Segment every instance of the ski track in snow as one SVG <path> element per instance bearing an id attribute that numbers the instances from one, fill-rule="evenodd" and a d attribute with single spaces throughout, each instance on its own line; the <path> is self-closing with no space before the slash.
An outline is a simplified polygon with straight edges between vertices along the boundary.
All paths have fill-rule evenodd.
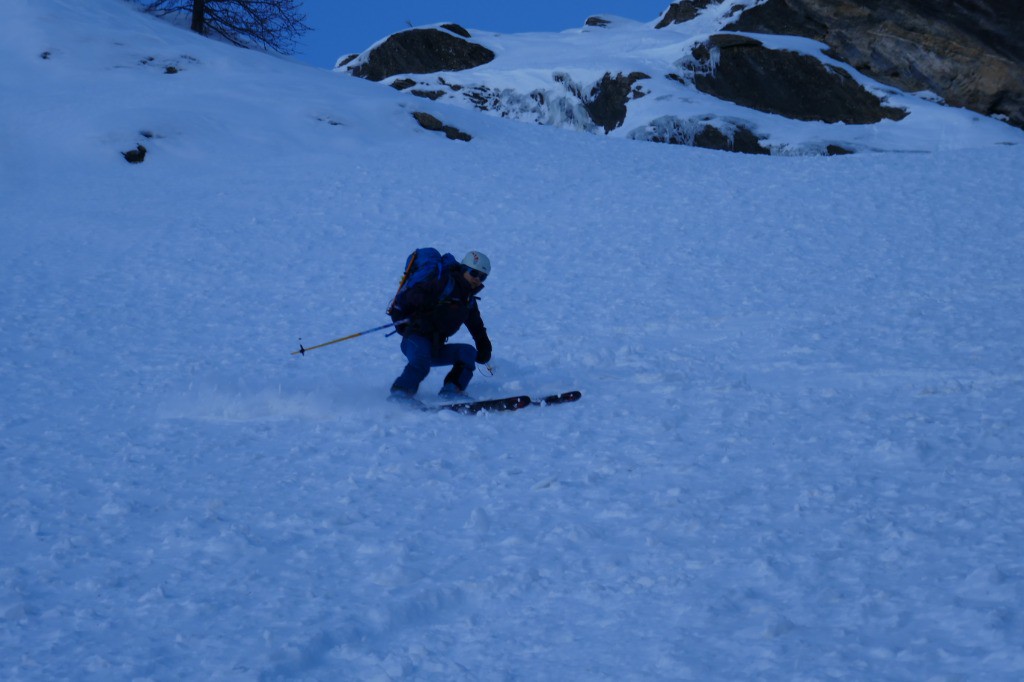
<path id="1" fill-rule="evenodd" d="M 0 461 L 3 467 L 0 525 L 0 677 L 7 679 L 423 679 L 452 680 L 1017 679 L 1024 668 L 1022 486 L 1024 467 L 1021 147 L 835 158 L 755 158 L 579 136 L 449 112 L 477 136 L 469 146 L 437 139 L 409 124 L 366 142 L 374 106 L 391 113 L 399 96 L 344 82 L 363 96 L 339 132 L 315 122 L 279 141 L 256 112 L 210 133 L 185 121 L 137 168 L 112 156 L 74 173 L 44 144 L 57 181 L 49 184 L 22 142 L 4 140 L 25 173 L 4 173 L 5 248 L 0 259 Z M 472 417 L 407 412 L 382 400 L 402 363 L 396 338 L 373 334 L 294 358 L 291 350 L 379 324 L 408 251 L 426 245 L 488 252 L 496 266 L 480 303 L 495 347 L 496 376 L 475 378 L 469 389 L 479 398 L 581 389 L 579 403 Z M 214 92 L 222 52 L 171 31 Z M 65 139 L 89 149 L 111 131 L 88 106 Z M 430 401 L 443 375 L 435 370 L 422 389 Z M 291 151 L 294 141 L 324 143 L 315 152 Z M 408 116 L 382 113 L 382 131 Z M 284 84 L 289 64 L 267 73 Z M 24 121 L 4 104 L 5 121 Z"/>

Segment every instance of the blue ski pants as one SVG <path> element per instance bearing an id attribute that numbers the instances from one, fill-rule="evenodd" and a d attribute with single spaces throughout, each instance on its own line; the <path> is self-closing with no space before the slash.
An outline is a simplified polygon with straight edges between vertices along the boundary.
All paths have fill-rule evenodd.
<path id="1" fill-rule="evenodd" d="M 477 351 L 474 346 L 467 344 L 444 344 L 435 350 L 430 339 L 421 335 L 409 334 L 402 339 L 401 350 L 409 362 L 400 376 L 394 381 L 391 391 L 399 390 L 412 396 L 416 393 L 420 384 L 428 375 L 431 367 L 452 365 L 452 369 L 445 378 L 445 384 L 454 384 L 460 391 L 465 390 L 473 376 Z"/>

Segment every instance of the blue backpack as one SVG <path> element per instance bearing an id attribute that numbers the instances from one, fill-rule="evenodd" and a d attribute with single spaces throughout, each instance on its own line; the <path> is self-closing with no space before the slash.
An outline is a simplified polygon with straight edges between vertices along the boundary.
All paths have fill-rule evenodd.
<path id="1" fill-rule="evenodd" d="M 416 250 L 408 256 L 403 275 L 395 295 L 388 307 L 387 314 L 392 316 L 396 309 L 395 302 L 404 291 L 421 282 L 431 279 L 435 281 L 440 281 L 446 268 L 458 262 L 452 254 L 448 253 L 443 255 L 436 249 L 432 247 L 425 247 Z M 449 278 L 438 300 L 442 300 L 448 296 L 454 287 L 454 283 Z"/>

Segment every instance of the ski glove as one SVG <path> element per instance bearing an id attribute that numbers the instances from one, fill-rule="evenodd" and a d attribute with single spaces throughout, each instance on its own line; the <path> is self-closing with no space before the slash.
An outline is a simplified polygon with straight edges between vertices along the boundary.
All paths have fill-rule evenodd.
<path id="1" fill-rule="evenodd" d="M 492 351 L 492 346 L 488 339 L 484 338 L 477 342 L 477 349 L 476 362 L 480 364 L 486 364 L 491 359 Z"/>

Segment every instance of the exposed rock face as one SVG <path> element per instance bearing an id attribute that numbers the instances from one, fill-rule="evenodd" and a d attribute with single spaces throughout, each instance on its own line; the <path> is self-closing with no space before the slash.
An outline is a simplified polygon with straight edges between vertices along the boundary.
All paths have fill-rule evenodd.
<path id="1" fill-rule="evenodd" d="M 805 121 L 817 120 L 829 123 L 864 124 L 876 123 L 885 118 L 899 120 L 907 114 L 902 110 L 883 106 L 878 97 L 868 92 L 843 70 L 832 68 L 811 57 L 790 51 L 769 49 L 753 38 L 719 33 L 696 47 L 693 53 L 698 66 L 693 77 L 695 86 L 703 92 L 756 110 Z"/>
<path id="2" fill-rule="evenodd" d="M 756 154 L 839 154 L 866 151 L 924 151 L 938 135 L 955 145 L 983 139 L 1002 144 L 1023 144 L 1024 133 L 964 111 L 935 106 L 936 97 L 901 91 L 927 88 L 948 98 L 958 86 L 988 87 L 991 112 L 1020 111 L 1021 98 L 1009 87 L 1015 83 L 1024 89 L 1024 79 L 1013 75 L 1024 54 L 1018 37 L 979 20 L 983 10 L 1010 0 L 887 0 L 820 0 L 678 0 L 669 6 L 658 25 L 683 24 L 678 28 L 654 33 L 652 25 L 609 16 L 593 15 L 573 37 L 557 34 L 527 42 L 492 34 L 475 36 L 454 23 L 398 32 L 340 67 L 355 76 L 380 81 L 413 96 L 486 111 L 495 116 L 619 137 Z M 459 140 L 469 137 L 420 111 L 416 117 L 421 125 Z M 923 83 L 932 68 L 946 65 L 957 71 L 943 81 Z M 977 61 L 951 59 L 972 50 L 997 65 L 986 71 Z M 549 66 L 537 51 L 542 39 L 556 48 L 548 50 Z M 950 18 L 937 9 L 961 8 Z M 776 38 L 758 33 L 774 33 L 804 38 Z M 1024 15 L 1024 0 L 1021 6 L 1008 20 Z"/>
<path id="3" fill-rule="evenodd" d="M 458 25 L 445 25 L 446 30 L 432 29 L 414 29 L 395 34 L 371 51 L 366 61 L 350 68 L 353 75 L 375 81 L 379 81 L 394 75 L 403 73 L 420 74 L 441 71 L 458 71 L 473 68 L 492 61 L 495 55 L 491 50 L 465 39 L 462 35 L 469 36 L 463 28 L 459 34 Z"/>
<path id="4" fill-rule="evenodd" d="M 770 150 L 761 145 L 758 136 L 741 121 L 729 120 L 717 120 L 702 118 L 685 120 L 670 116 L 653 121 L 643 130 L 634 131 L 631 138 L 655 142 L 691 146 L 716 150 L 765 155 L 770 154 Z"/>
<path id="5" fill-rule="evenodd" d="M 457 24 L 451 23 L 447 23 L 442 25 L 442 29 L 443 28 L 464 38 L 469 39 L 471 38 L 471 34 L 466 29 L 461 26 Z"/>
<path id="6" fill-rule="evenodd" d="M 641 92 L 634 92 L 633 87 L 637 81 L 650 78 L 646 74 L 635 72 L 627 76 L 620 73 L 613 77 L 610 73 L 606 73 L 602 78 L 592 89 L 589 96 L 583 104 L 585 110 L 595 124 L 603 128 L 606 133 L 622 125 L 626 117 L 627 111 L 627 101 L 643 96 Z"/>
<path id="7" fill-rule="evenodd" d="M 516 118 L 533 120 L 539 123 L 551 123 L 551 117 L 575 121 L 580 128 L 591 130 L 603 129 L 606 134 L 621 126 L 627 117 L 627 102 L 644 96 L 644 92 L 636 86 L 636 82 L 651 78 L 646 73 L 634 72 L 627 75 L 620 73 L 605 73 L 600 80 L 589 86 L 573 81 L 566 73 L 553 73 L 552 80 L 561 85 L 562 93 L 556 96 L 553 92 L 538 91 L 516 94 L 502 90 L 495 90 L 482 86 L 466 89 L 463 95 L 477 108 L 484 111 L 501 111 L 505 116 L 514 112 Z M 411 94 L 432 99 L 445 95 L 444 91 L 410 89 Z M 391 84 L 397 89 L 404 90 L 414 87 L 415 81 L 399 79 Z M 447 84 L 440 78 L 440 84 L 454 92 L 463 91 L 461 87 Z"/>
<path id="8" fill-rule="evenodd" d="M 799 35 L 815 39 L 828 44 L 837 58 L 879 81 L 909 91 L 931 90 L 945 99 L 948 104 L 1003 117 L 1014 125 L 1024 128 L 1024 3 L 1019 0 L 772 0 L 746 11 L 726 30 Z"/>
<path id="9" fill-rule="evenodd" d="M 666 11 L 655 28 L 663 28 L 669 25 L 679 23 L 683 23 L 696 17 L 699 12 L 715 2 L 715 0 L 684 0 L 681 2 L 673 2 Z"/>
<path id="10" fill-rule="evenodd" d="M 424 112 L 413 112 L 413 117 L 424 129 L 435 132 L 443 132 L 449 140 L 472 141 L 472 136 L 452 126 L 445 124 L 431 114 Z"/>

